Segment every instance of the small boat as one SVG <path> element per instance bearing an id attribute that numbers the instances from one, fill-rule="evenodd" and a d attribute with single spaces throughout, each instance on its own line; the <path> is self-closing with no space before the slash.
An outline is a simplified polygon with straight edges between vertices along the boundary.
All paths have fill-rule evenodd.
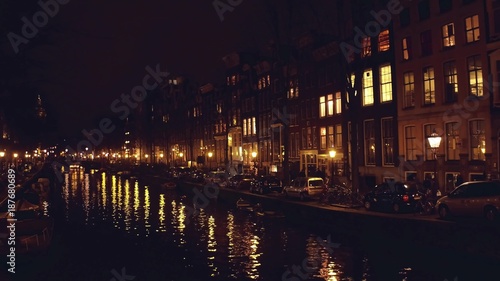
<path id="1" fill-rule="evenodd" d="M 268 218 L 285 218 L 285 216 L 282 212 L 274 211 L 257 211 L 255 212 L 257 216 Z"/>
<path id="2" fill-rule="evenodd" d="M 240 210 L 248 211 L 252 212 L 254 211 L 253 207 L 251 203 L 241 198 L 237 200 L 236 205 L 237 209 Z"/>
<path id="3" fill-rule="evenodd" d="M 176 183 L 172 182 L 166 182 L 160 185 L 162 186 L 162 187 L 167 189 L 171 189 L 176 187 Z"/>
<path id="4" fill-rule="evenodd" d="M 27 255 L 45 251 L 49 248 L 52 239 L 53 233 L 54 222 L 52 218 L 38 218 L 36 219 L 29 219 L 18 221 L 16 223 L 16 254 Z M 7 250 L 7 247 L 0 247 L 0 253 L 5 254 Z M 5 243 L 7 243 L 6 239 L 2 242 L 0 238 L 0 245 Z M 2 223 L 0 219 L 0 226 Z"/>
<path id="5" fill-rule="evenodd" d="M 238 208 L 245 207 L 250 207 L 252 206 L 251 203 L 241 198 L 237 200 L 236 205 Z"/>
<path id="6" fill-rule="evenodd" d="M 118 175 L 125 178 L 129 178 L 131 175 L 131 171 L 125 170 L 123 171 L 121 171 L 117 172 L 117 176 Z"/>

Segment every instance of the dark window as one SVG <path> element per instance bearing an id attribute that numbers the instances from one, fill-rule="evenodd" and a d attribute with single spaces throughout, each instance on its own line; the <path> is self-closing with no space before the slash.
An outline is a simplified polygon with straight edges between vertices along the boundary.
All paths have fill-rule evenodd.
<path id="1" fill-rule="evenodd" d="M 419 18 L 421 21 L 429 18 L 430 16 L 430 7 L 429 0 L 422 0 L 418 2 Z"/>
<path id="2" fill-rule="evenodd" d="M 496 9 L 495 11 L 494 9 L 494 16 L 493 14 L 494 24 L 494 33 L 500 33 L 500 9 Z"/>
<path id="3" fill-rule="evenodd" d="M 426 30 L 420 34 L 420 39 L 422 56 L 427 56 L 432 54 L 432 43 L 431 30 Z"/>
<path id="4" fill-rule="evenodd" d="M 462 0 L 463 4 L 467 4 L 475 2 L 475 0 Z"/>
<path id="5" fill-rule="evenodd" d="M 404 8 L 399 15 L 400 21 L 401 28 L 409 25 L 410 23 L 410 10 L 408 8 Z"/>
<path id="6" fill-rule="evenodd" d="M 443 13 L 451 10 L 452 8 L 452 0 L 439 0 L 439 2 L 440 12 Z"/>

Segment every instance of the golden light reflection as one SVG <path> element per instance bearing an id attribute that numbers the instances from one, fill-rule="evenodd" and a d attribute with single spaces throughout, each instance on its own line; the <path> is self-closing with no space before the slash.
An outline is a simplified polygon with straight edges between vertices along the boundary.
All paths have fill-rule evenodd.
<path id="1" fill-rule="evenodd" d="M 90 189 L 89 174 L 85 174 L 84 176 L 84 180 L 82 188 L 83 205 L 85 214 L 85 220 L 86 224 L 87 224 L 89 220 L 90 204 Z"/>
<path id="2" fill-rule="evenodd" d="M 185 225 L 184 223 L 185 215 L 185 207 L 182 203 L 182 202 L 177 203 L 174 199 L 171 204 L 172 206 L 172 215 L 171 224 L 173 228 L 174 232 L 178 237 L 178 241 L 176 240 L 173 241 L 177 243 L 178 247 L 183 247 L 186 242 L 184 239 L 184 233 L 183 233 Z"/>
<path id="3" fill-rule="evenodd" d="M 131 219 L 132 209 L 130 205 L 131 201 L 130 194 L 130 184 L 128 179 L 126 180 L 125 181 L 125 185 L 124 190 L 125 188 L 125 195 L 123 208 L 125 213 L 125 229 L 128 233 L 130 231 L 131 225 Z"/>
<path id="4" fill-rule="evenodd" d="M 255 228 L 254 222 L 246 221 L 240 225 L 235 223 L 235 216 L 230 212 L 228 212 L 227 227 L 228 231 L 226 235 L 228 236 L 228 256 L 232 273 L 232 275 L 236 276 L 244 272 L 246 278 L 257 279 L 260 277 L 259 270 L 261 264 L 259 260 L 261 253 L 259 253 L 259 248 L 260 238 L 253 233 Z"/>
<path id="5" fill-rule="evenodd" d="M 101 193 L 102 199 L 101 203 L 104 210 L 106 209 L 107 203 L 107 199 L 106 182 L 106 174 L 104 173 L 102 173 L 101 178 Z M 102 212 L 105 213 L 107 212 Z"/>
<path id="6" fill-rule="evenodd" d="M 327 281 L 337 281 L 339 276 L 344 272 L 340 264 L 334 262 L 334 258 L 331 256 L 336 253 L 331 254 L 327 251 L 332 249 L 326 249 L 324 245 L 328 245 L 328 241 L 323 241 L 326 243 L 319 243 L 318 239 L 322 239 L 323 238 L 313 235 L 311 235 L 307 240 L 306 247 L 306 251 L 308 255 L 306 265 L 314 271 L 313 276 L 321 279 Z"/>
<path id="7" fill-rule="evenodd" d="M 150 200 L 149 187 L 147 186 L 145 186 L 144 203 L 144 222 L 146 233 L 146 237 L 148 237 L 150 233 L 150 231 L 151 225 L 149 221 L 150 213 Z"/>
<path id="8" fill-rule="evenodd" d="M 207 251 L 208 249 L 207 258 L 207 262 L 208 266 L 211 270 L 211 277 L 214 277 L 219 275 L 218 269 L 216 265 L 215 264 L 215 257 L 217 249 L 217 242 L 215 236 L 215 227 L 216 229 L 215 218 L 211 215 L 208 219 L 208 236 Z"/>
<path id="9" fill-rule="evenodd" d="M 63 196 L 65 204 L 65 216 L 66 220 L 69 220 L 69 204 L 70 190 L 70 179 L 69 174 L 64 174 L 65 177 L 63 189 Z"/>
<path id="10" fill-rule="evenodd" d="M 139 187 L 138 182 L 135 182 L 134 191 L 134 202 L 133 207 L 135 220 L 138 221 L 140 220 L 139 208 L 140 206 L 140 200 Z M 134 229 L 137 229 L 137 226 L 135 226 Z"/>
<path id="11" fill-rule="evenodd" d="M 118 225 L 118 217 L 117 219 L 118 214 L 117 205 L 118 207 L 117 200 L 117 183 L 116 176 L 114 175 L 112 176 L 111 185 L 111 191 L 112 211 L 112 216 L 113 224 L 116 228 Z"/>
<path id="12" fill-rule="evenodd" d="M 160 194 L 159 203 L 159 214 L 158 212 L 159 218 L 159 223 L 158 227 L 157 232 L 166 232 L 166 226 L 165 219 L 166 221 L 165 209 L 166 203 L 165 198 L 165 194 L 161 193 L 163 194 Z"/>
<path id="13" fill-rule="evenodd" d="M 122 184 L 123 184 L 120 177 L 118 177 L 117 180 L 117 207 L 118 212 L 122 211 L 123 210 L 122 205 L 122 198 L 123 194 L 122 193 L 123 189 Z"/>

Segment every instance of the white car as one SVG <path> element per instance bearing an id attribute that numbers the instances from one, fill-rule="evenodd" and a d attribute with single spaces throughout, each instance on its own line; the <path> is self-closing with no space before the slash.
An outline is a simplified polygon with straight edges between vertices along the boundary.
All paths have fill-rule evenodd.
<path id="1" fill-rule="evenodd" d="M 289 185 L 284 188 L 283 192 L 285 196 L 290 197 L 296 197 L 302 200 L 315 198 L 316 199 L 320 197 L 322 193 L 325 186 L 323 179 L 319 177 L 300 177 L 293 180 Z"/>

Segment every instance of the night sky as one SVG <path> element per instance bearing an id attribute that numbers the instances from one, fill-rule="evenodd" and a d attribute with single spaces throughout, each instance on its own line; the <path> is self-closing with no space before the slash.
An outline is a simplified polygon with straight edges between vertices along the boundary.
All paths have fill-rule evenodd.
<path id="1" fill-rule="evenodd" d="M 49 115 L 56 116 L 60 136 L 73 135 L 79 136 L 81 129 L 94 129 L 97 120 L 105 116 L 114 117 L 109 105 L 123 93 L 129 93 L 134 86 L 140 85 L 147 65 L 153 66 L 160 64 L 162 70 L 189 75 L 201 83 L 212 82 L 218 83 L 224 80 L 222 57 L 232 51 L 258 49 L 273 36 L 270 30 L 269 14 L 263 1 L 255 1 L 245 0 L 232 11 L 223 14 L 225 20 L 221 21 L 210 0 L 172 1 L 143 0 L 99 1 L 70 0 L 67 4 L 59 5 L 59 10 L 46 26 L 41 28 L 34 40 L 19 46 L 20 54 L 26 54 L 42 64 L 43 68 L 37 67 L 29 68 L 30 77 L 43 77 L 42 81 L 34 82 L 33 89 L 43 97 L 50 110 Z M 34 0 L 31 5 L 25 5 L 24 12 L 10 18 L 8 30 L 20 35 L 22 26 L 21 16 L 25 15 L 28 19 L 32 19 L 34 13 L 42 9 Z M 49 44 L 42 44 L 44 35 L 51 40 Z M 12 48 L 7 48 L 7 52 L 13 53 Z"/>

